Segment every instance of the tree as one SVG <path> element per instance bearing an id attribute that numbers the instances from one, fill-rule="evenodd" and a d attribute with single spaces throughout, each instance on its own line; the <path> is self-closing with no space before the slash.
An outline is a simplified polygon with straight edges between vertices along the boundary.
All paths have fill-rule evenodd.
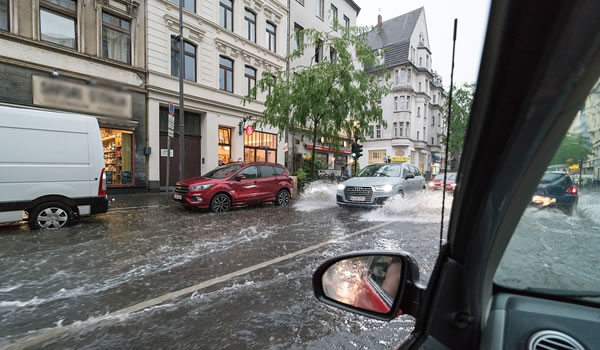
<path id="1" fill-rule="evenodd" d="M 386 83 L 379 84 L 377 77 L 383 75 L 383 65 L 379 64 L 382 53 L 373 50 L 366 42 L 367 29 L 358 27 L 344 28 L 335 23 L 332 32 L 320 32 L 313 29 L 307 29 L 296 32 L 299 47 L 286 58 L 291 61 L 300 58 L 306 49 L 311 48 L 314 53 L 309 66 L 301 66 L 288 73 L 284 71 L 263 74 L 257 85 L 244 101 L 244 104 L 255 99 L 256 91 L 267 92 L 263 117 L 257 121 L 257 125 L 266 125 L 278 128 L 280 133 L 289 128 L 301 131 L 312 139 L 312 152 L 311 159 L 315 159 L 315 147 L 318 139 L 323 138 L 327 146 L 338 151 L 344 134 L 363 139 L 375 123 L 386 126 L 379 103 L 382 97 L 390 91 Z M 315 165 L 312 161 L 310 175 L 315 178 Z M 330 48 L 330 57 L 324 57 L 324 48 Z M 366 71 L 361 67 L 373 67 Z M 389 73 L 385 80 L 389 80 Z"/>
<path id="2" fill-rule="evenodd" d="M 564 164 L 569 166 L 574 164 L 578 164 L 586 159 L 591 153 L 591 145 L 589 138 L 579 135 L 567 134 L 561 143 L 551 162 L 551 165 L 557 165 Z"/>
<path id="3" fill-rule="evenodd" d="M 450 100 L 446 98 L 446 102 L 443 106 L 443 114 L 445 123 L 450 122 L 450 134 L 448 147 L 448 151 L 451 158 L 459 158 L 462 153 L 466 132 L 468 125 L 476 84 L 474 83 L 464 83 L 461 87 L 457 88 L 455 85 L 453 91 L 452 114 L 448 121 L 448 109 Z M 445 146 L 447 141 L 446 129 L 448 124 L 444 124 L 447 125 L 442 134 L 442 141 Z"/>

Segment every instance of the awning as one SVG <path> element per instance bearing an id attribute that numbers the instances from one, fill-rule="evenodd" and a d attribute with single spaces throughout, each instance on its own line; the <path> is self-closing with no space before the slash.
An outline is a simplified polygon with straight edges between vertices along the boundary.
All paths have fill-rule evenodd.
<path id="1" fill-rule="evenodd" d="M 135 121 L 127 119 L 116 118 L 104 117 L 96 116 L 98 122 L 101 127 L 108 127 L 129 130 L 134 131 L 137 127 L 139 123 Z"/>

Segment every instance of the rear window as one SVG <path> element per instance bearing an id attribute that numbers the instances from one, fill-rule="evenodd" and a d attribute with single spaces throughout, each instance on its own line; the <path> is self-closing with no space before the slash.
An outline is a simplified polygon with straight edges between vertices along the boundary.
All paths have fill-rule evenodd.
<path id="1" fill-rule="evenodd" d="M 260 172 L 261 177 L 270 177 L 274 176 L 274 172 L 273 167 L 269 166 L 259 166 Z"/>
<path id="2" fill-rule="evenodd" d="M 540 182 L 540 184 L 553 184 L 561 182 L 564 184 L 569 184 L 571 183 L 570 178 L 569 176 L 565 174 L 555 173 L 545 173 L 542 178 Z"/>
<path id="3" fill-rule="evenodd" d="M 284 171 L 284 169 L 280 167 L 273 167 L 273 171 L 276 176 L 283 175 Z"/>

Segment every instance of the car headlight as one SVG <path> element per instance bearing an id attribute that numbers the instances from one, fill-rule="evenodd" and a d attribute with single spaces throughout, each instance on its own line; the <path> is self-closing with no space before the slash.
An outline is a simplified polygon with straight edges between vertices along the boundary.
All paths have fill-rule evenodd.
<path id="1" fill-rule="evenodd" d="M 212 186 L 214 185 L 212 184 L 203 184 L 201 185 L 196 185 L 190 186 L 190 189 L 193 191 L 206 190 Z"/>
<path id="2" fill-rule="evenodd" d="M 347 185 L 342 184 L 338 184 L 337 187 L 338 190 L 344 190 L 346 186 Z"/>
<path id="3" fill-rule="evenodd" d="M 384 185 L 376 186 L 375 185 L 375 190 L 378 191 L 389 192 L 393 191 L 393 185 L 389 184 Z"/>

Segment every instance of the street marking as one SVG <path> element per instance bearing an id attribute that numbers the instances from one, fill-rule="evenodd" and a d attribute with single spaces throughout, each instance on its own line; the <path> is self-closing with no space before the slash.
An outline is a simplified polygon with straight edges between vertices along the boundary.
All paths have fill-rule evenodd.
<path id="1" fill-rule="evenodd" d="M 69 325 L 65 326 L 41 329 L 34 335 L 26 337 L 15 343 L 9 345 L 3 350 L 19 350 L 34 346 L 51 339 L 105 320 L 134 313 L 163 303 L 180 297 L 232 279 L 269 266 L 318 249 L 333 243 L 337 243 L 354 236 L 395 223 L 396 221 L 390 221 L 381 224 L 366 228 L 338 238 L 331 239 L 297 251 L 224 275 L 202 282 L 198 284 L 151 299 L 136 304 L 101 316 L 82 321 L 78 321 Z"/>

